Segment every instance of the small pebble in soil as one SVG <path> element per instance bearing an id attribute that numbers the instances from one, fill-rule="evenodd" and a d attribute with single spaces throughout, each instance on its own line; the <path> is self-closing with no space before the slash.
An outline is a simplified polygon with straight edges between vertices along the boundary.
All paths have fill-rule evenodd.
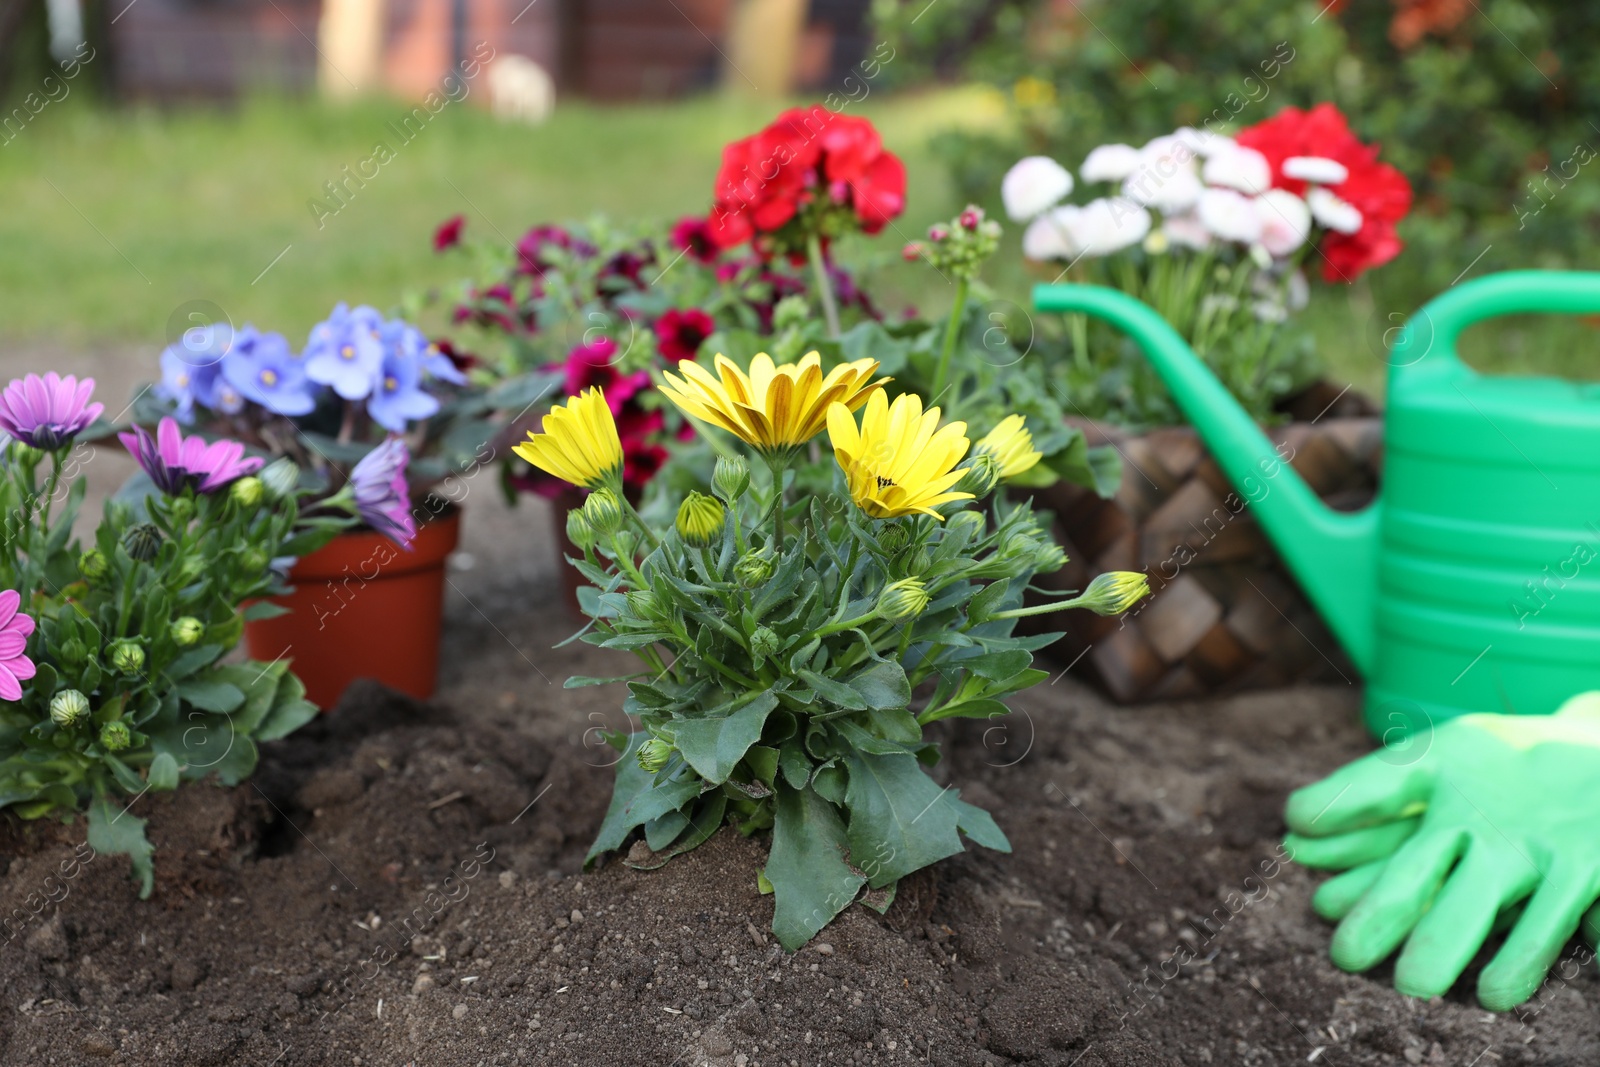
<path id="1" fill-rule="evenodd" d="M 465 1003 L 458 1003 L 452 1010 L 453 1017 L 457 1020 L 464 1018 L 468 1011 L 468 1005 Z"/>
<path id="2" fill-rule="evenodd" d="M 824 942 L 819 942 L 814 946 L 817 953 L 823 956 L 832 956 L 834 952 L 834 948 L 830 943 Z"/>
<path id="3" fill-rule="evenodd" d="M 570 915 L 570 923 L 577 924 L 584 922 L 584 915 L 582 911 L 577 909 L 573 909 Z"/>

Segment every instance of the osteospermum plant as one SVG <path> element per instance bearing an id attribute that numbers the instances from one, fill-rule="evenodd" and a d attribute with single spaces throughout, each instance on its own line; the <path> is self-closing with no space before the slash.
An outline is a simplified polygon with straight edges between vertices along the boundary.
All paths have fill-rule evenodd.
<path id="1" fill-rule="evenodd" d="M 697 846 L 727 823 L 743 834 L 770 834 L 770 856 L 757 881 L 775 896 L 774 932 L 787 948 L 798 948 L 855 901 L 886 909 L 900 878 L 963 849 L 967 841 L 1006 851 L 1008 840 L 993 818 L 926 774 L 940 754 L 924 728 L 944 718 L 1005 715 L 1005 698 L 1042 680 L 1031 653 L 1059 635 L 1016 636 L 1018 617 L 1070 607 L 1121 613 L 1147 591 L 1142 575 L 1101 576 L 1084 594 L 1024 606 L 1033 575 L 1059 568 L 1065 559 L 1029 508 L 993 491 L 1040 460 L 1022 419 L 1006 420 L 974 446 L 962 422 L 948 422 L 913 393 L 889 399 L 872 358 L 825 371 L 815 353 L 789 365 L 757 355 L 747 371 L 718 356 L 715 375 L 685 361 L 662 391 L 703 426 L 721 450 L 710 493 L 690 492 L 669 527 L 652 530 L 616 488 L 622 456 L 602 392 L 581 395 L 551 413 L 518 454 L 591 493 L 568 517 L 568 531 L 583 555 L 571 560 L 589 582 L 579 600 L 594 622 L 584 641 L 637 654 L 645 669 L 629 677 L 625 710 L 640 729 L 611 739 L 622 752 L 613 799 L 588 859 L 622 848 L 640 834 L 649 852 L 629 851 L 629 864 L 649 868 Z M 793 467 L 831 444 L 836 470 L 828 492 L 793 494 Z M 623 680 L 577 677 L 568 687 Z"/>
<path id="2" fill-rule="evenodd" d="M 145 820 L 129 808 L 142 793 L 175 789 L 181 781 L 215 774 L 225 785 L 241 781 L 255 768 L 258 742 L 284 736 L 316 714 L 286 663 L 222 662 L 239 641 L 245 618 L 281 610 L 263 602 L 285 588 L 271 561 L 309 553 L 360 517 L 381 528 L 390 471 L 376 464 L 353 472 L 349 486 L 305 512 L 308 495 L 287 459 L 265 467 L 236 441 L 185 436 L 170 417 L 151 435 L 139 427 L 121 437 L 144 471 L 143 493 L 111 500 L 89 544 L 76 543 L 71 533 L 87 488 L 81 469 L 94 455 L 81 441 L 103 410 L 90 400 L 94 382 L 51 374 L 14 380 L 0 395 L 0 630 L 0 807 L 27 819 L 87 814 L 88 842 L 96 851 L 129 855 L 143 896 L 153 888 L 152 847 L 144 835 Z"/>

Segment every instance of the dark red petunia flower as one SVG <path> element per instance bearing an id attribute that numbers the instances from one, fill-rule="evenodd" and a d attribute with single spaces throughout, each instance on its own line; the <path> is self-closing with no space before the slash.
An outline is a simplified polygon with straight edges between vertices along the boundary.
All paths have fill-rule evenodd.
<path id="1" fill-rule="evenodd" d="M 443 355 L 450 360 L 457 370 L 464 373 L 479 365 L 482 361 L 476 356 L 458 348 L 449 339 L 438 339 L 432 342 L 435 348 Z"/>
<path id="2" fill-rule="evenodd" d="M 673 246 L 700 263 L 710 264 L 717 260 L 720 250 L 713 237 L 708 219 L 696 216 L 688 216 L 679 220 L 672 229 L 670 239 Z"/>
<path id="3" fill-rule="evenodd" d="M 434 234 L 433 243 L 435 252 L 442 252 L 460 244 L 463 229 L 466 221 L 464 215 L 458 214 L 438 226 Z"/>
<path id="4" fill-rule="evenodd" d="M 715 329 L 715 322 L 709 314 L 699 309 L 675 309 L 670 309 L 657 319 L 653 326 L 661 356 L 671 367 L 682 361 L 695 359 L 700 347 Z"/>

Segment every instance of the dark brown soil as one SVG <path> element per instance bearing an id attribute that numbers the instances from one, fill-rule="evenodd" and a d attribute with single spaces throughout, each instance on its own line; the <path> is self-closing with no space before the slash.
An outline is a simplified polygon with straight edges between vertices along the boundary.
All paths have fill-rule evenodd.
<path id="1" fill-rule="evenodd" d="M 104 855 L 61 875 L 84 831 L 79 826 L 0 824 L 0 903 L 22 912 L 11 940 L 0 929 L 0 1064 L 484 1065 L 515 1064 L 776 1067 L 787 1064 L 1108 1065 L 1171 1064 L 1592 1064 L 1600 1062 L 1600 988 L 1592 969 L 1548 988 L 1529 1022 L 1478 1009 L 1469 978 L 1444 1000 L 1423 1003 L 1394 994 L 1386 972 L 1350 977 L 1326 961 L 1329 930 L 1308 912 L 1312 875 L 1274 859 L 1284 793 L 1365 750 L 1351 689 L 1295 689 L 1207 703 L 1115 709 L 1067 679 L 1025 696 L 1005 727 L 966 724 L 944 732 L 947 779 L 998 817 L 1017 853 L 970 852 L 908 881 L 886 916 L 853 907 L 808 948 L 789 956 L 767 934 L 772 905 L 755 888 L 764 845 L 729 833 L 651 873 L 615 861 L 584 875 L 580 860 L 606 805 L 612 774 L 589 729 L 619 723 L 615 688 L 563 691 L 538 676 L 619 673 L 592 648 L 547 652 L 561 626 L 528 621 L 513 644 L 457 615 L 444 700 L 425 708 L 364 687 L 315 727 L 269 749 L 254 784 L 139 800 L 158 850 L 155 896 L 138 902 L 124 862 Z M 29 917 L 33 893 L 60 898 Z"/>

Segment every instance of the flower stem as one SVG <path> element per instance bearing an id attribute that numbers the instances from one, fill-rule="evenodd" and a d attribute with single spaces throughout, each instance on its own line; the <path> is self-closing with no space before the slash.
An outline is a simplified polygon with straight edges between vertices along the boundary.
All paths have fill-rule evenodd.
<path id="1" fill-rule="evenodd" d="M 620 492 L 616 494 L 622 505 L 635 522 L 653 550 L 660 547 L 660 542 L 628 499 L 625 493 Z"/>
<path id="2" fill-rule="evenodd" d="M 784 478 L 786 466 L 781 456 L 768 457 L 768 464 L 772 475 L 773 483 L 775 525 L 774 526 L 774 550 L 780 557 L 783 549 L 785 515 Z"/>
<path id="3" fill-rule="evenodd" d="M 807 236 L 807 247 L 826 321 L 830 338 L 835 339 L 839 338 L 841 332 L 838 308 L 818 237 L 814 232 Z"/>
<path id="4" fill-rule="evenodd" d="M 929 404 L 938 403 L 947 382 L 954 351 L 969 292 L 969 280 L 964 276 L 957 278 L 957 286 L 955 298 L 947 324 L 936 373 L 930 394 Z"/>

